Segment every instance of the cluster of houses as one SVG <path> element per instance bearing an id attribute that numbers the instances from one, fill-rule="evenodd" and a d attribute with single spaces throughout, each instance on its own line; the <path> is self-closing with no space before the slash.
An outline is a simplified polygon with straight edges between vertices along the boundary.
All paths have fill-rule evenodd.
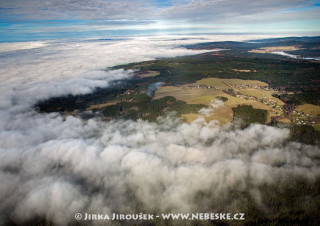
<path id="1" fill-rule="evenodd" d="M 235 88 L 239 89 L 243 89 L 252 88 L 261 90 L 270 91 L 274 91 L 273 89 L 268 87 L 269 86 L 262 86 L 254 85 L 246 84 L 242 84 L 240 85 L 235 85 Z M 229 87 L 232 87 L 230 84 Z"/>
<path id="2" fill-rule="evenodd" d="M 134 90 L 131 90 L 129 89 L 125 91 L 122 95 L 131 95 L 129 94 L 134 93 Z"/>
<path id="3" fill-rule="evenodd" d="M 293 116 L 291 120 L 294 123 L 300 125 L 313 125 L 319 122 L 320 121 L 319 117 L 315 117 L 311 114 L 307 114 L 301 111 L 295 110 L 292 112 L 292 116 Z"/>
<path id="4" fill-rule="evenodd" d="M 188 85 L 187 88 L 194 89 L 213 89 L 217 90 L 221 89 L 219 87 L 211 86 L 204 85 L 200 84 L 196 84 L 194 85 Z"/>
<path id="5" fill-rule="evenodd" d="M 278 105 L 276 100 L 271 99 L 267 99 L 267 96 L 264 96 L 264 98 L 260 98 L 253 96 L 249 96 L 245 95 L 235 92 L 235 97 L 237 97 L 243 99 L 250 100 L 254 100 L 262 103 L 266 105 L 270 106 L 275 110 L 271 111 L 278 116 L 280 116 L 283 111 L 284 111 L 282 107 Z M 279 111 L 276 111 L 277 110 Z"/>
<path id="6" fill-rule="evenodd" d="M 237 93 L 236 93 L 235 97 L 243 98 L 249 100 L 255 100 L 260 102 L 273 108 L 271 112 L 275 115 L 278 116 L 288 116 L 289 112 L 281 106 L 277 105 L 277 101 L 273 100 L 274 99 L 269 99 L 265 96 L 263 99 L 252 96 L 248 96 Z M 319 123 L 320 121 L 320 117 L 315 117 L 311 114 L 308 114 L 301 111 L 295 110 L 293 110 L 291 116 L 291 122 L 296 124 L 299 125 L 314 125 Z"/>
<path id="7" fill-rule="evenodd" d="M 250 100 L 254 100 L 260 102 L 273 108 L 271 112 L 275 115 L 278 116 L 288 116 L 291 111 L 287 110 L 289 109 L 284 109 L 283 106 L 278 105 L 276 100 L 272 99 L 268 99 L 266 95 L 262 98 L 258 98 L 254 96 L 249 96 L 236 92 L 234 92 L 234 96 L 240 98 Z M 293 110 L 291 116 L 291 122 L 300 125 L 314 125 L 319 123 L 320 122 L 320 118 L 319 117 L 315 117 L 311 114 L 304 113 L 303 111 Z M 265 86 L 263 87 L 254 85 L 254 86 L 247 84 L 243 84 L 234 86 L 235 88 L 240 89 L 253 88 L 268 91 L 279 91 Z M 231 87 L 233 86 L 229 85 L 227 86 Z"/>
<path id="8" fill-rule="evenodd" d="M 271 88 L 267 86 L 262 86 L 246 84 L 235 85 L 227 84 L 225 85 L 231 88 L 242 89 L 252 88 L 261 90 L 270 91 L 276 91 Z M 188 85 L 187 88 L 194 89 L 213 89 L 217 90 L 221 89 L 217 86 L 210 86 L 199 84 L 191 84 L 193 85 Z"/>
<path id="9" fill-rule="evenodd" d="M 299 118 L 292 118 L 291 121 L 292 122 L 299 125 L 315 125 L 316 123 L 316 121 L 312 118 L 301 118 L 303 119 Z"/>

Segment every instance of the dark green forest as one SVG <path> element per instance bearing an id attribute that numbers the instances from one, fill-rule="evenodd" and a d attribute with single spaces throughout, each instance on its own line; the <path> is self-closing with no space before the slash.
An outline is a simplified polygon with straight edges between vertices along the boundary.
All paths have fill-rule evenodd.
<path id="1" fill-rule="evenodd" d="M 129 101 L 123 101 L 117 104 L 109 106 L 102 108 L 103 115 L 106 117 L 116 118 L 120 118 L 136 120 L 140 118 L 144 120 L 155 121 L 158 117 L 163 116 L 168 112 L 172 111 L 176 112 L 176 116 L 178 117 L 182 114 L 191 113 L 195 113 L 197 112 L 206 105 L 194 104 L 187 104 L 185 101 L 177 100 L 173 97 L 169 96 L 164 97 L 160 99 L 153 99 L 145 94 L 140 94 L 135 96 Z"/>
<path id="2" fill-rule="evenodd" d="M 267 120 L 268 112 L 267 110 L 258 109 L 254 109 L 251 105 L 239 105 L 236 107 L 232 108 L 232 109 L 234 112 L 234 118 L 241 118 L 247 126 L 248 124 L 254 123 L 265 124 Z"/>

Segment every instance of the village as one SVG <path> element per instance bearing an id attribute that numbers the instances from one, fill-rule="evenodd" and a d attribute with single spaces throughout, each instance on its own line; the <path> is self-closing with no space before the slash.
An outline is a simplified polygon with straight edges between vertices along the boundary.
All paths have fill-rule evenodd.
<path id="1" fill-rule="evenodd" d="M 299 125 L 311 125 L 313 126 L 320 123 L 320 115 L 314 115 L 306 113 L 300 110 L 292 110 L 295 108 L 285 108 L 283 104 L 281 105 L 277 100 L 270 98 L 266 95 L 261 98 L 251 95 L 246 95 L 236 90 L 255 89 L 262 91 L 269 91 L 283 94 L 285 91 L 274 89 L 268 86 L 263 86 L 247 84 L 229 84 L 225 83 L 224 86 L 230 89 L 222 91 L 230 95 L 241 99 L 257 101 L 265 105 L 272 107 L 271 113 L 278 119 L 283 118 L 288 118 L 291 123 Z M 223 87 L 205 85 L 201 84 L 192 84 L 187 86 L 187 88 L 192 89 L 208 89 L 219 90 Z"/>

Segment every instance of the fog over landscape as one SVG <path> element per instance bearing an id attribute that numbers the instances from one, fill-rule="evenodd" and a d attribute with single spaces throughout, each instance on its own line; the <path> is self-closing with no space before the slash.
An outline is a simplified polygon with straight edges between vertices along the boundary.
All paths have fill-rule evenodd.
<path id="1" fill-rule="evenodd" d="M 107 87 L 112 81 L 132 77 L 133 71 L 106 69 L 116 65 L 149 60 L 161 57 L 171 57 L 203 53 L 209 50 L 191 50 L 180 47 L 181 45 L 220 40 L 247 40 L 255 38 L 266 38 L 271 36 L 191 36 L 182 38 L 178 36 L 105 40 L 92 39 L 82 40 L 63 40 L 22 43 L 0 44 L 0 175 L 0 225 L 10 222 L 18 224 L 39 218 L 43 218 L 58 225 L 65 225 L 74 221 L 74 213 L 122 213 L 203 212 L 246 212 L 248 204 L 240 194 L 247 194 L 264 214 L 272 212 L 265 203 L 264 194 L 261 189 L 266 186 L 274 186 L 280 189 L 289 182 L 301 180 L 313 183 L 320 175 L 320 153 L 318 147 L 288 141 L 290 129 L 254 124 L 241 130 L 237 122 L 221 125 L 216 121 L 206 122 L 200 118 L 190 124 L 180 122 L 171 114 L 155 122 L 123 120 L 104 122 L 99 117 L 87 120 L 72 116 L 64 117 L 57 113 L 46 114 L 37 112 L 33 107 L 38 101 L 69 94 L 84 94 L 92 92 L 98 87 Z M 308 207 L 318 205 L 308 197 L 301 197 L 299 207 L 308 213 Z M 224 103 L 217 102 L 202 110 L 203 114 L 209 114 Z"/>

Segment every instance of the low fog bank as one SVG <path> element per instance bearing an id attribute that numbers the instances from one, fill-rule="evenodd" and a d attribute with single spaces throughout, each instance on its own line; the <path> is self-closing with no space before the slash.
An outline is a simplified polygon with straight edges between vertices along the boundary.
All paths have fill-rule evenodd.
<path id="1" fill-rule="evenodd" d="M 169 116 L 156 123 L 141 121 L 113 121 L 106 124 L 96 119 L 85 121 L 72 117 L 64 119 L 56 115 L 39 115 L 33 114 L 25 124 L 21 123 L 17 133 L 1 132 L 1 138 L 4 142 L 0 155 L 1 181 L 0 189 L 2 221 L 11 220 L 17 223 L 22 223 L 40 217 L 61 225 L 74 221 L 74 213 L 111 213 L 116 212 L 126 213 L 197 212 L 246 212 L 249 199 L 266 214 L 273 210 L 266 204 L 264 186 L 273 186 L 281 190 L 298 179 L 312 184 L 320 175 L 320 153 L 317 147 L 287 142 L 289 130 L 259 125 L 253 125 L 243 130 L 237 129 L 235 125 L 230 124 L 222 127 L 215 122 L 207 123 L 201 119 L 189 124 L 181 123 Z M 309 207 L 304 201 L 299 208 L 303 211 L 307 211 Z"/>
<path id="2" fill-rule="evenodd" d="M 221 126 L 215 121 L 207 123 L 200 119 L 190 124 L 180 123 L 172 116 L 161 119 L 156 123 L 141 121 L 113 121 L 106 123 L 96 118 L 85 121 L 71 116 L 64 118 L 57 113 L 47 114 L 40 114 L 31 109 L 37 101 L 59 95 L 89 93 L 95 88 L 108 86 L 112 81 L 130 77 L 132 72 L 121 70 L 106 71 L 101 69 L 119 64 L 165 57 L 202 53 L 175 47 L 182 44 L 199 42 L 199 39 L 142 39 L 108 42 L 95 41 L 59 43 L 59 42 L 34 43 L 29 47 L 22 44 L 9 46 L 1 52 L 0 79 L 0 224 L 14 223 L 21 224 L 40 219 L 60 225 L 75 222 L 74 213 L 107 213 L 120 212 L 124 213 L 199 212 L 250 212 L 250 202 L 264 215 L 270 217 L 275 210 L 269 202 L 273 196 L 266 191 L 278 191 L 277 195 L 296 183 L 311 186 L 301 193 L 295 207 L 297 211 L 311 213 L 319 200 L 307 194 L 320 176 L 320 153 L 317 147 L 288 142 L 289 130 L 260 125 L 253 125 L 243 130 L 239 129 L 236 123 Z M 213 111 L 220 103 L 212 103 L 211 107 L 203 111 L 204 115 Z"/>
<path id="3" fill-rule="evenodd" d="M 177 47 L 181 44 L 186 43 L 193 43 L 200 40 L 172 40 L 162 41 L 158 39 L 141 39 L 134 39 L 114 41 L 89 40 L 76 42 L 60 42 L 56 41 L 23 43 L 11 43 L 7 45 L 0 45 L 0 90 L 1 95 L 0 100 L 0 110 L 12 110 L 14 109 L 18 111 L 30 109 L 37 101 L 59 96 L 71 94 L 73 95 L 91 93 L 96 87 L 107 87 L 111 81 L 128 78 L 132 75 L 132 71 L 116 70 L 107 70 L 108 68 L 117 65 L 156 59 L 154 57 L 171 57 L 203 53 L 207 51 L 199 50 L 191 50 Z"/>

